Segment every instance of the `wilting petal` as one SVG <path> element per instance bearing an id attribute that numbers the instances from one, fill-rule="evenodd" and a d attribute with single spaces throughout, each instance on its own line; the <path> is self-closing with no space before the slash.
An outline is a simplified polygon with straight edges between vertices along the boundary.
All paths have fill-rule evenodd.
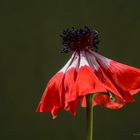
<path id="1" fill-rule="evenodd" d="M 63 86 L 61 84 L 63 83 L 64 75 L 63 73 L 58 73 L 48 82 L 50 83 L 48 83 L 43 95 L 36 111 L 39 112 L 51 112 L 54 118 L 55 118 L 57 111 L 61 109 L 64 106 L 63 103 L 64 98 L 63 100 L 65 94 L 63 88 Z"/>
<path id="2" fill-rule="evenodd" d="M 133 102 L 134 100 L 132 96 L 134 94 L 139 91 L 140 91 L 140 69 L 128 66 L 129 65 L 122 64 L 112 60 L 104 57 L 94 52 L 91 52 L 96 58 L 97 61 L 100 66 L 100 68 L 96 73 L 96 74 L 102 83 L 106 86 L 108 87 L 105 87 L 115 95 L 117 100 L 116 100 L 115 104 L 116 103 L 120 104 L 116 106 L 114 105 L 111 107 L 111 102 L 113 104 L 114 104 L 114 102 L 106 100 L 106 103 L 104 102 L 104 106 L 111 108 L 116 108 L 117 109 L 119 105 L 120 107 L 124 105 L 125 103 L 129 102 Z M 98 95 L 95 99 L 96 104 L 102 105 L 99 102 L 100 98 L 99 96 L 101 95 Z M 108 106 L 109 105 L 105 105 L 108 102 L 110 105 Z M 107 98 L 105 95 L 104 98 Z M 98 96 L 98 100 L 97 98 Z M 103 105 L 103 102 L 102 103 Z"/>
<path id="3" fill-rule="evenodd" d="M 104 92 L 107 90 L 104 87 L 104 86 L 100 81 L 96 75 L 94 70 L 91 67 L 87 59 L 89 58 L 87 57 L 86 56 L 84 50 L 82 53 L 81 51 L 80 58 L 80 63 L 78 72 L 76 81 L 76 85 L 78 96 L 87 95 L 85 94 L 100 92 Z M 99 66 L 95 64 L 95 69 L 98 69 Z"/>
<path id="4" fill-rule="evenodd" d="M 113 61 L 110 63 L 109 72 L 110 70 L 110 75 L 112 75 L 112 79 L 114 79 L 114 81 L 122 90 L 127 91 L 132 95 L 138 92 L 139 90 L 140 92 L 140 69 L 136 68 L 123 64 L 119 63 L 115 61 Z"/>
<path id="5" fill-rule="evenodd" d="M 69 61 L 66 64 L 61 70 L 54 75 L 48 83 L 41 99 L 37 109 L 36 111 L 39 112 L 51 112 L 51 113 L 54 119 L 56 117 L 56 113 L 61 109 L 66 109 L 65 98 L 65 96 L 68 94 L 65 92 L 68 92 L 67 87 L 69 81 L 71 81 L 71 79 L 69 79 L 73 77 L 71 77 L 70 76 L 66 82 L 66 80 L 68 75 L 70 74 L 66 75 L 65 74 L 67 70 L 68 72 L 68 68 L 72 65 L 74 64 L 72 63 L 76 61 L 73 61 L 75 57 L 75 55 L 73 54 Z M 74 73 L 72 73 L 71 76 L 74 76 Z"/>

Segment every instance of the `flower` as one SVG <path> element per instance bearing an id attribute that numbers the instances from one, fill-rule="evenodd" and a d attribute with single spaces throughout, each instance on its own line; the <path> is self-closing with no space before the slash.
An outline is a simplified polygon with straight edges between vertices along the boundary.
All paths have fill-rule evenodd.
<path id="1" fill-rule="evenodd" d="M 129 66 L 115 61 L 105 57 L 101 55 L 96 52 L 98 49 L 96 45 L 98 44 L 98 35 L 97 31 L 90 30 L 87 26 L 82 29 L 76 29 L 74 28 L 65 30 L 62 35 L 63 39 L 64 48 L 62 52 L 74 51 L 74 52 L 69 60 L 62 69 L 57 72 L 51 79 L 48 83 L 40 102 L 37 108 L 36 112 L 51 112 L 53 118 L 55 118 L 59 110 L 63 109 L 70 112 L 74 115 L 76 115 L 76 110 L 79 100 L 82 107 L 86 107 L 86 94 L 94 94 L 93 102 L 93 106 L 99 105 L 107 108 L 114 109 L 119 109 L 127 103 L 134 101 L 133 95 L 140 91 L 140 69 Z M 92 50 L 95 49 L 95 51 Z"/>

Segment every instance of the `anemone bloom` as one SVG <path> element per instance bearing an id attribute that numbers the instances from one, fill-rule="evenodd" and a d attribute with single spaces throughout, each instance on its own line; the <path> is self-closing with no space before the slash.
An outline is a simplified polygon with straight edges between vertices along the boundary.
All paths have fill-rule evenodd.
<path id="1" fill-rule="evenodd" d="M 72 112 L 73 115 L 76 115 L 76 110 L 79 100 L 82 107 L 86 107 L 86 95 L 91 93 L 95 96 L 92 100 L 92 106 L 100 105 L 112 109 L 118 109 L 127 103 L 134 101 L 133 95 L 140 91 L 140 69 L 129 66 L 115 61 L 105 57 L 97 53 L 98 34 L 97 31 L 92 30 L 87 27 L 82 28 L 84 29 L 76 29 L 74 28 L 65 30 L 62 36 L 63 40 L 64 48 L 62 52 L 74 51 L 71 57 L 64 67 L 55 74 L 48 83 L 40 102 L 36 111 L 39 112 L 51 112 L 54 119 L 56 116 L 58 111 L 62 109 Z"/>

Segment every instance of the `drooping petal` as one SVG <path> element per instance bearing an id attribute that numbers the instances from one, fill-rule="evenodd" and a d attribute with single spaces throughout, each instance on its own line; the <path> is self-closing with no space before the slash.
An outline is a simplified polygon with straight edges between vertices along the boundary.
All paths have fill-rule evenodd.
<path id="1" fill-rule="evenodd" d="M 113 61 L 110 63 L 109 72 L 110 70 L 110 74 L 112 74 L 112 79 L 113 77 L 114 81 L 116 84 L 117 85 L 123 90 L 128 91 L 131 95 L 136 94 L 139 90 L 140 92 L 140 69 L 136 68 L 123 64 L 119 63 L 115 61 Z"/>
<path id="2" fill-rule="evenodd" d="M 58 73 L 54 75 L 47 85 L 46 89 L 45 90 L 38 106 L 36 111 L 39 112 L 51 112 L 51 113 L 54 119 L 56 116 L 57 111 L 61 109 L 62 107 L 63 109 L 64 103 L 64 95 L 65 95 L 63 87 L 61 84 L 63 83 L 64 75 L 63 73 Z"/>
<path id="3" fill-rule="evenodd" d="M 64 109 L 69 110 L 66 103 L 67 103 L 65 97 L 66 99 L 67 94 L 70 94 L 65 92 L 68 92 L 67 86 L 70 82 L 71 81 L 72 83 L 72 78 L 74 77 L 74 73 L 73 70 L 71 71 L 68 70 L 69 67 L 73 65 L 74 66 L 76 65 L 72 64 L 76 62 L 72 60 L 76 59 L 75 58 L 75 54 L 73 54 L 69 61 L 66 64 L 61 70 L 54 75 L 48 83 L 42 97 L 38 106 L 36 112 L 51 112 L 51 113 L 54 119 L 55 118 L 57 113 L 60 109 Z M 66 75 L 65 73 L 68 71 L 68 72 Z M 67 77 L 71 75 L 71 77 Z M 70 86 L 69 87 L 70 89 Z"/>
<path id="4" fill-rule="evenodd" d="M 77 75 L 77 70 L 79 66 L 79 56 L 75 54 L 74 57 L 74 58 L 71 64 L 68 68 L 67 71 L 65 71 L 64 83 L 62 83 L 65 91 L 65 101 L 64 105 L 65 103 L 64 109 L 68 111 L 70 110 L 73 115 L 76 115 L 76 108 L 78 103 L 77 98 L 77 94 L 76 89 L 75 82 Z"/>
<path id="5" fill-rule="evenodd" d="M 93 93 L 100 92 L 104 92 L 107 90 L 104 87 L 104 86 L 100 81 L 96 75 L 94 71 L 89 64 L 88 59 L 87 61 L 88 57 L 87 58 L 84 51 L 80 53 L 80 63 L 77 76 L 76 82 L 76 86 L 78 94 L 78 96 L 80 96 Z M 95 69 L 98 69 L 98 65 L 95 64 Z"/>
<path id="6" fill-rule="evenodd" d="M 136 68 L 123 64 L 117 62 L 113 60 L 109 59 L 94 52 L 90 52 L 92 56 L 92 53 L 96 59 L 96 60 L 100 66 L 100 67 L 96 73 L 96 74 L 100 80 L 106 87 L 106 88 L 114 94 L 116 98 L 116 100 L 115 104 L 110 100 L 108 100 L 108 97 L 104 95 L 97 95 L 94 99 L 96 105 L 104 105 L 104 106 L 109 108 L 116 109 L 121 107 L 128 102 L 133 102 L 134 100 L 135 99 L 131 96 L 134 94 L 139 91 L 140 91 L 140 69 Z M 101 101 L 102 98 L 104 98 L 104 101 Z"/>

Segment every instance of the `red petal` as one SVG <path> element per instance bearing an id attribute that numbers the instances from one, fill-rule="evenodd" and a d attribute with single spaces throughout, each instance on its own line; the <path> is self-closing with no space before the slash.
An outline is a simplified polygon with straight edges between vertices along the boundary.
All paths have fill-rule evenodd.
<path id="1" fill-rule="evenodd" d="M 122 107 L 125 103 L 121 103 L 123 102 L 119 103 L 118 101 L 120 100 L 117 100 L 117 102 L 111 101 L 108 95 L 106 95 L 96 94 L 94 98 L 94 106 L 98 105 L 108 107 L 106 108 L 114 109 L 118 109 Z"/>
<path id="2" fill-rule="evenodd" d="M 54 75 L 47 85 L 40 102 L 36 111 L 39 112 L 51 112 L 51 113 L 54 119 L 55 118 L 57 113 L 60 109 L 64 109 L 68 111 L 70 110 L 74 116 L 76 114 L 77 100 L 73 101 L 75 100 L 72 99 L 74 94 L 74 98 L 76 98 L 75 81 L 77 73 L 75 67 L 77 66 L 79 59 L 77 56 L 76 58 L 74 53 L 67 63 L 58 73 Z"/>
<path id="3" fill-rule="evenodd" d="M 36 111 L 39 112 L 51 112 L 54 119 L 56 116 L 57 111 L 61 109 L 64 105 L 64 93 L 65 95 L 63 87 L 61 84 L 63 83 L 64 75 L 63 73 L 56 73 L 58 74 L 54 75 L 47 85 L 47 86 L 44 92 L 40 102 Z"/>
<path id="4" fill-rule="evenodd" d="M 91 68 L 87 66 L 83 66 L 79 69 L 78 73 L 76 83 L 77 92 L 79 96 L 88 94 L 93 93 L 99 92 L 103 92 L 107 91 L 104 87 L 104 86 L 99 80 Z"/>
<path id="5" fill-rule="evenodd" d="M 93 104 L 98 105 L 103 105 L 106 107 L 114 109 L 117 108 L 121 107 L 128 102 L 133 102 L 134 100 L 132 96 L 134 94 L 139 91 L 140 91 L 140 69 L 135 68 L 127 65 L 123 64 L 117 62 L 104 57 L 96 53 L 94 53 L 95 56 L 100 66 L 99 70 L 96 73 L 96 74 L 100 80 L 106 87 L 107 89 L 113 93 L 116 97 L 117 101 L 115 102 L 116 104 L 110 100 L 107 99 L 109 98 L 105 95 L 97 95 L 94 100 L 95 103 Z M 106 65 L 108 60 L 108 65 Z M 103 101 L 102 99 L 103 97 Z"/>
<path id="6" fill-rule="evenodd" d="M 72 68 L 66 72 L 65 75 L 64 82 L 64 86 L 63 84 L 65 91 L 65 108 L 64 106 L 65 110 L 69 111 L 67 110 L 69 110 L 74 114 L 76 114 L 77 100 L 77 94 L 76 90 L 75 81 L 77 76 L 77 72 L 75 68 Z"/>
<path id="7" fill-rule="evenodd" d="M 113 80 L 116 84 L 118 86 L 124 91 L 127 91 L 132 95 L 138 92 L 139 90 L 140 92 L 140 69 L 136 68 L 123 64 L 119 63 L 115 61 L 112 61 L 110 64 L 109 70 Z"/>

